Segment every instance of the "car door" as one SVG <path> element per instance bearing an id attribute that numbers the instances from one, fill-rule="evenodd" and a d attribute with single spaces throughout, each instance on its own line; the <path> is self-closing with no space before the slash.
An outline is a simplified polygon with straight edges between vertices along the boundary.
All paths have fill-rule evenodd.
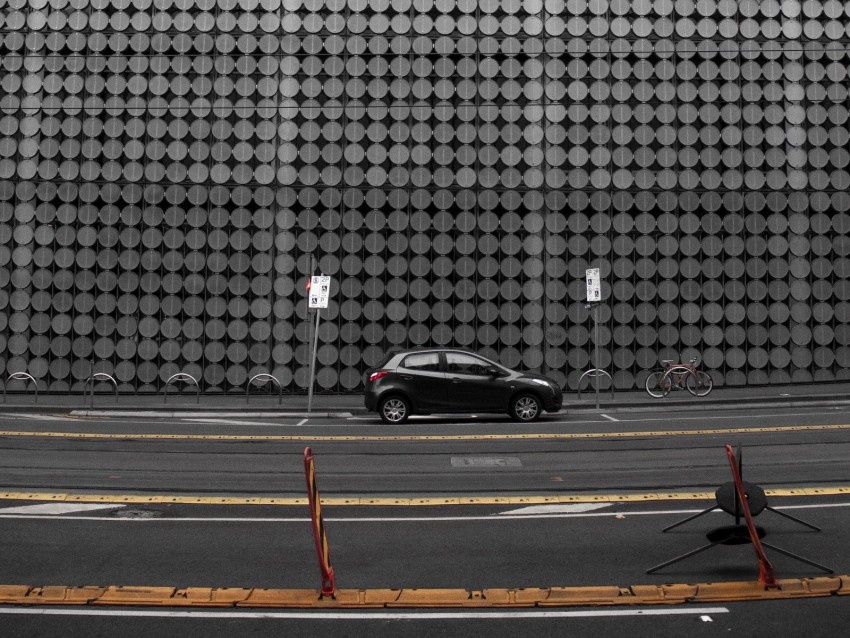
<path id="1" fill-rule="evenodd" d="M 441 369 L 438 351 L 408 354 L 401 362 L 395 372 L 395 381 L 407 396 L 411 397 L 417 410 L 428 411 L 441 408 L 446 389 L 446 375 Z"/>
<path id="2" fill-rule="evenodd" d="M 447 395 L 451 409 L 465 412 L 474 411 L 502 411 L 507 405 L 506 387 L 499 377 L 493 375 L 491 371 L 493 367 L 491 363 L 474 355 L 460 352 L 446 352 L 446 359 Z"/>

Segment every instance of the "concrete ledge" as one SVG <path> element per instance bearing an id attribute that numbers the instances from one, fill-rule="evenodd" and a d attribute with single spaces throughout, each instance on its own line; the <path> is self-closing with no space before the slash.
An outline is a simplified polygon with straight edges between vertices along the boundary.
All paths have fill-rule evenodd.
<path id="1" fill-rule="evenodd" d="M 323 597 L 320 589 L 268 589 L 191 587 L 183 589 L 166 586 L 144 587 L 137 586 L 69 587 L 56 586 L 0 585 L 0 605 L 67 605 L 90 606 L 257 608 L 349 609 L 402 608 L 503 608 L 664 605 L 794 599 L 850 595 L 850 575 L 830 577 L 779 580 L 775 588 L 756 581 L 691 584 L 639 585 L 629 587 L 607 586 L 534 588 L 497 588 L 481 590 L 449 589 L 338 589 L 334 597 Z"/>

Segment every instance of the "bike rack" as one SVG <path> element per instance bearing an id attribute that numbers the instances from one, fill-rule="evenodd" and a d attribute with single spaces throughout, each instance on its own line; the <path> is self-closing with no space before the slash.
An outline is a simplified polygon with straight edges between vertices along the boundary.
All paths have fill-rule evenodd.
<path id="1" fill-rule="evenodd" d="M 4 386 L 3 395 L 5 404 L 7 400 L 7 390 L 8 382 L 12 380 L 22 380 L 29 379 L 33 384 L 35 388 L 35 401 L 37 404 L 38 396 L 38 384 L 36 379 L 31 375 L 25 372 L 16 372 L 10 374 Z"/>
<path id="2" fill-rule="evenodd" d="M 578 397 L 581 401 L 582 387 L 582 382 L 585 377 L 589 377 L 594 379 L 594 388 L 598 382 L 596 379 L 601 376 L 607 377 L 611 382 L 611 398 L 613 402 L 615 396 L 613 378 L 608 372 L 602 369 L 595 368 L 585 371 L 578 380 Z"/>
<path id="3" fill-rule="evenodd" d="M 282 401 L 282 386 L 278 379 L 272 375 L 266 373 L 262 373 L 256 375 L 249 380 L 246 386 L 246 404 L 249 403 L 249 396 L 250 388 L 254 381 L 259 379 L 270 380 L 274 382 L 279 389 L 279 398 L 278 405 L 281 405 Z"/>
<path id="4" fill-rule="evenodd" d="M 94 393 L 95 381 L 109 381 L 113 384 L 116 403 L 118 402 L 118 385 L 116 380 L 110 375 L 106 373 L 101 372 L 95 373 L 86 380 L 84 384 L 84 392 L 87 385 L 91 382 L 90 403 L 91 407 L 94 407 Z"/>
<path id="5" fill-rule="evenodd" d="M 164 389 L 164 403 L 167 403 L 167 393 L 169 385 L 178 381 L 189 382 L 195 385 L 196 389 L 196 401 L 199 405 L 200 399 L 200 390 L 198 382 L 194 377 L 187 373 L 180 372 L 173 375 L 167 380 Z"/>

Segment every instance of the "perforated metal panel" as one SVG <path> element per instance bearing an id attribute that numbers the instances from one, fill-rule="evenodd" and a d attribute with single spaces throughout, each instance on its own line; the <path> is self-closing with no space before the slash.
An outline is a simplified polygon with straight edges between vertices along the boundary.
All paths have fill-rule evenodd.
<path id="1" fill-rule="evenodd" d="M 843 2 L 658 2 L 619 0 L 456 1 L 452 0 L 0 0 L 0 375 L 24 370 L 55 391 L 79 391 L 94 371 L 116 377 L 122 391 L 155 391 L 175 372 L 188 372 L 209 392 L 241 388 L 254 374 L 272 373 L 288 391 L 302 391 L 308 383 L 310 317 L 303 288 L 313 262 L 335 282 L 320 328 L 318 382 L 321 391 L 350 392 L 361 390 L 362 372 L 393 347 L 436 344 L 471 347 L 512 366 L 540 369 L 573 389 L 597 345 L 619 388 L 634 388 L 660 359 L 699 356 L 720 386 L 844 379 L 850 366 L 850 193 L 848 114 L 850 11 Z M 598 343 L 584 304 L 584 270 L 600 268 L 604 300 Z"/>

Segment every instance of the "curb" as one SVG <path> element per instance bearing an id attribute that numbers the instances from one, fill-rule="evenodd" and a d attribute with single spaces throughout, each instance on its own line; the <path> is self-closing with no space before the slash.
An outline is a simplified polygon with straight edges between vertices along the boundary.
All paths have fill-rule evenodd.
<path id="1" fill-rule="evenodd" d="M 261 418 L 348 418 L 355 414 L 351 411 L 316 412 L 296 411 L 235 411 L 231 408 L 226 408 L 216 411 L 200 411 L 194 410 L 168 411 L 159 409 L 143 410 L 128 408 L 126 409 L 102 410 L 71 410 L 68 415 L 76 417 L 109 417 L 116 416 L 142 418 Z"/>
<path id="2" fill-rule="evenodd" d="M 778 580 L 775 588 L 756 581 L 692 584 L 637 585 L 623 588 L 612 586 L 529 588 L 500 588 L 477 590 L 455 589 L 340 589 L 331 597 L 323 596 L 320 589 L 269 589 L 243 588 L 103 586 L 58 586 L 0 585 L 0 604 L 34 606 L 47 605 L 169 607 L 352 609 L 401 608 L 508 608 L 600 606 L 668 605 L 766 600 L 781 600 L 850 595 L 850 576 L 842 576 Z"/>
<path id="3" fill-rule="evenodd" d="M 95 416 L 158 417 L 204 416 L 215 417 L 232 414 L 272 417 L 313 417 L 340 418 L 369 414 L 361 402 L 342 403 L 334 407 L 307 412 L 306 405 L 288 408 L 267 405 L 223 406 L 208 405 L 201 410 L 198 406 L 189 404 L 175 405 L 154 404 L 149 407 L 138 404 L 128 405 L 95 406 L 63 403 L 11 403 L 0 404 L 0 412 L 13 413 L 60 413 L 83 417 Z M 584 398 L 565 401 L 565 409 L 549 416 L 594 412 L 601 410 L 617 412 L 627 410 L 658 411 L 662 409 L 676 410 L 710 406 L 715 409 L 735 409 L 745 405 L 750 408 L 761 407 L 823 407 L 850 404 L 846 394 L 822 394 L 822 395 L 726 397 L 706 399 L 660 399 L 626 398 L 613 401 L 609 399 L 600 400 L 598 410 L 594 398 Z"/>
<path id="4" fill-rule="evenodd" d="M 322 505 L 330 507 L 431 507 L 497 505 L 563 505 L 589 503 L 604 504 L 690 501 L 710 501 L 716 498 L 714 492 L 693 490 L 678 492 L 659 492 L 611 494 L 586 494 L 491 496 L 377 497 L 338 497 L 322 498 Z M 161 504 L 176 505 L 302 506 L 307 504 L 307 496 L 279 497 L 182 495 L 176 494 L 118 494 L 0 491 L 0 501 L 36 501 L 48 503 L 105 503 L 118 505 L 133 504 L 157 505 Z M 818 497 L 843 496 L 850 494 L 850 486 L 812 486 L 806 487 L 765 489 L 765 494 L 772 498 Z"/>

